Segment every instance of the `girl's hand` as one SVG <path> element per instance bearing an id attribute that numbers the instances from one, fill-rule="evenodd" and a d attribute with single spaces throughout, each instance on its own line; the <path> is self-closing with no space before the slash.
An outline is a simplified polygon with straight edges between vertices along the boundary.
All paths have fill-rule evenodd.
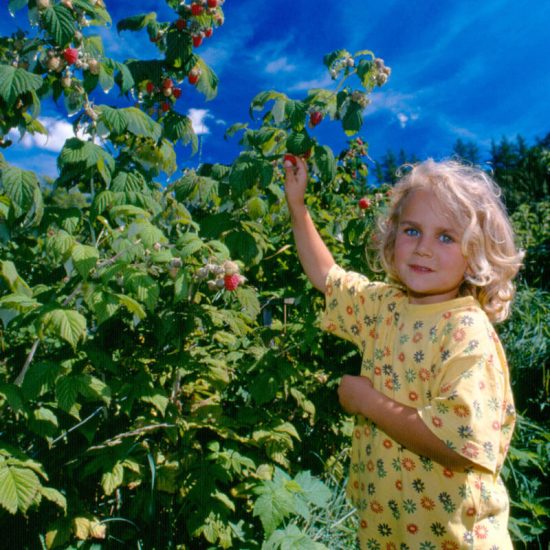
<path id="1" fill-rule="evenodd" d="M 303 205 L 307 183 L 307 166 L 305 161 L 301 158 L 293 155 L 287 154 L 283 164 L 285 171 L 285 194 L 290 208 Z"/>
<path id="2" fill-rule="evenodd" d="M 364 405 L 369 399 L 373 389 L 372 382 L 367 378 L 363 376 L 358 376 L 344 375 L 341 380 L 338 390 L 339 401 L 342 407 L 347 413 L 352 415 L 359 414 L 366 416 L 364 412 Z"/>

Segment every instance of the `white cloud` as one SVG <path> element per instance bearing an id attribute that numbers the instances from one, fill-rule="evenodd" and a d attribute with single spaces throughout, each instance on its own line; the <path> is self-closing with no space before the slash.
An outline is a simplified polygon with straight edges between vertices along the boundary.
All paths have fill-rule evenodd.
<path id="1" fill-rule="evenodd" d="M 27 149 L 36 148 L 53 152 L 60 152 L 67 139 L 75 136 L 72 124 L 65 121 L 51 117 L 44 117 L 37 120 L 46 128 L 49 134 L 45 135 L 36 133 L 34 134 L 26 133 L 18 144 Z M 15 140 L 19 137 L 17 131 L 13 130 L 10 133 L 10 137 Z M 79 138 L 83 135 L 78 133 Z"/>
<path id="2" fill-rule="evenodd" d="M 308 90 L 318 88 L 331 88 L 334 86 L 334 82 L 328 74 L 327 74 L 320 78 L 309 80 L 301 81 L 290 87 L 289 86 L 289 90 L 293 91 Z"/>
<path id="3" fill-rule="evenodd" d="M 204 109 L 196 109 L 192 108 L 188 110 L 188 115 L 191 120 L 193 129 L 197 135 L 209 134 L 210 130 L 206 124 L 204 119 L 212 118 L 212 115 L 210 115 L 208 110 Z"/>
<path id="4" fill-rule="evenodd" d="M 266 65 L 265 70 L 268 73 L 291 72 L 295 70 L 296 66 L 288 62 L 288 57 L 281 57 L 272 61 Z"/>

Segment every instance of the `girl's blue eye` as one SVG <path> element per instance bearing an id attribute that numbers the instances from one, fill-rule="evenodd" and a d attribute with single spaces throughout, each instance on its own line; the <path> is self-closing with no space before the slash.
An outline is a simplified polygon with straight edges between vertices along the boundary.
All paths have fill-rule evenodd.
<path id="1" fill-rule="evenodd" d="M 415 237 L 419 235 L 419 231 L 417 229 L 413 228 L 406 228 L 404 232 L 407 236 Z"/>
<path id="2" fill-rule="evenodd" d="M 450 236 L 446 234 L 442 234 L 441 236 L 440 234 L 440 240 L 444 243 L 453 243 L 454 241 L 454 239 Z"/>

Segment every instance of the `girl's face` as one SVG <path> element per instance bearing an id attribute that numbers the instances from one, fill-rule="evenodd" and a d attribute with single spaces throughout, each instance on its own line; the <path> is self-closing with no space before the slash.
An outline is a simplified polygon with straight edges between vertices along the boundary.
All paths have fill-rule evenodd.
<path id="1" fill-rule="evenodd" d="M 398 223 L 394 254 L 394 264 L 400 281 L 407 287 L 410 303 L 419 304 L 437 303 L 455 298 L 463 281 L 468 264 L 461 251 L 462 231 L 453 225 L 443 214 L 438 201 L 430 191 L 419 189 L 414 191 L 407 197 Z"/>

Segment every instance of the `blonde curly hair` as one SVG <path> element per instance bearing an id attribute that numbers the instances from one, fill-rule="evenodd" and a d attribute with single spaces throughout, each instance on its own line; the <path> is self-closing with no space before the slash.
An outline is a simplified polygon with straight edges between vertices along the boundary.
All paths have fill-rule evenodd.
<path id="1" fill-rule="evenodd" d="M 524 253 L 516 248 L 511 224 L 501 198 L 501 190 L 492 178 L 482 170 L 451 160 L 438 162 L 429 159 L 417 164 L 403 166 L 399 171 L 400 178 L 393 188 L 389 212 L 380 220 L 377 247 L 382 267 L 394 282 L 401 284 L 394 265 L 394 250 L 399 220 L 406 201 L 411 192 L 417 189 L 428 190 L 432 192 L 449 220 L 462 231 L 461 248 L 469 267 L 459 291 L 460 296 L 471 295 L 476 298 L 492 322 L 503 322 L 509 315 L 510 305 L 515 293 L 513 280 L 522 264 Z"/>

